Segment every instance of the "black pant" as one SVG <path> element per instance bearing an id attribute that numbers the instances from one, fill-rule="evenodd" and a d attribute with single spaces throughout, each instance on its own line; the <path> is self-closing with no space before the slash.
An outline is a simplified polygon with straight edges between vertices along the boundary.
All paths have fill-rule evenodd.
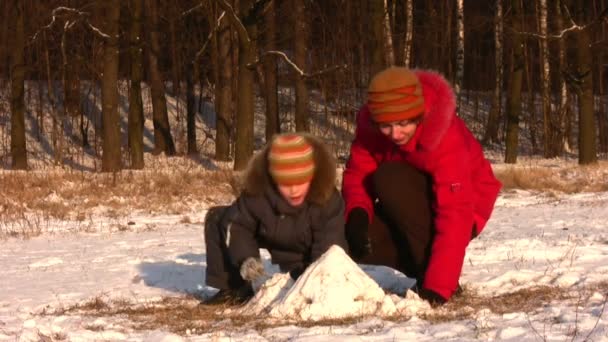
<path id="1" fill-rule="evenodd" d="M 237 289 L 246 284 L 240 275 L 239 271 L 232 263 L 229 257 L 226 241 L 226 227 L 220 224 L 222 218 L 226 211 L 227 206 L 217 206 L 209 209 L 205 219 L 204 227 L 205 227 L 206 260 L 207 264 L 206 273 L 206 284 L 219 289 Z"/>
<path id="2" fill-rule="evenodd" d="M 433 195 L 430 177 L 411 166 L 405 163 L 382 163 L 372 176 L 372 181 L 376 199 L 374 211 L 374 216 L 369 228 L 369 234 L 372 250 L 371 254 L 357 261 L 361 263 L 387 266 L 400 271 L 409 277 L 415 278 L 421 285 L 429 259 L 431 247 L 434 235 L 433 214 L 432 209 Z"/>

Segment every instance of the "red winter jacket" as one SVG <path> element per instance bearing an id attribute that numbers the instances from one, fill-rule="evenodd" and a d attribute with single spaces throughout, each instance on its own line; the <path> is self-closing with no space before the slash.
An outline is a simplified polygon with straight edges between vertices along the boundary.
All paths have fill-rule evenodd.
<path id="1" fill-rule="evenodd" d="M 370 185 L 366 180 L 377 168 L 380 163 L 388 161 L 402 161 L 408 163 L 431 176 L 435 200 L 433 204 L 436 234 L 433 242 L 429 264 L 425 275 L 423 288 L 432 290 L 448 300 L 455 291 L 461 272 L 465 255 L 465 250 L 471 238 L 471 229 L 475 223 L 477 233 L 482 231 L 492 212 L 501 184 L 494 176 L 490 164 L 485 158 L 480 144 L 456 114 L 455 97 L 449 84 L 441 75 L 430 71 L 415 71 L 422 85 L 425 102 L 425 114 L 414 135 L 407 144 L 400 146 L 396 145 L 383 135 L 372 125 L 368 108 L 364 106 L 357 115 L 357 127 L 349 159 L 344 172 L 342 190 L 346 206 L 347 217 L 352 209 L 358 207 L 365 209 L 369 218 L 373 218 L 373 209 Z"/>

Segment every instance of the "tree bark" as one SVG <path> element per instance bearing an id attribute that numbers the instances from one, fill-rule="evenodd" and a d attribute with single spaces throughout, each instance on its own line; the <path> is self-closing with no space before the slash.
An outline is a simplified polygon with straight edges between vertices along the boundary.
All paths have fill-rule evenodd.
<path id="1" fill-rule="evenodd" d="M 404 53 L 404 65 L 407 69 L 411 67 L 412 59 L 412 53 L 413 21 L 413 0 L 405 0 L 405 6 L 406 14 L 405 12 L 406 22 L 405 36 Z"/>
<path id="2" fill-rule="evenodd" d="M 143 153 L 144 149 L 143 138 L 144 121 L 142 95 L 141 92 L 141 84 L 143 77 L 143 56 L 142 52 L 143 46 L 143 42 L 141 38 L 142 32 L 142 24 L 143 0 L 131 0 L 132 10 L 132 16 L 130 25 L 130 76 L 131 80 L 130 84 L 129 101 L 128 132 L 128 136 L 131 164 L 131 168 L 136 169 L 142 169 L 144 166 L 144 158 Z"/>
<path id="3" fill-rule="evenodd" d="M 391 22 L 390 17 L 391 19 L 391 10 L 389 7 L 388 0 L 384 0 L 383 6 L 384 8 L 384 34 L 385 38 L 384 40 L 385 44 L 384 45 L 385 49 L 386 63 L 389 66 L 395 66 L 395 56 L 392 35 Z"/>
<path id="4" fill-rule="evenodd" d="M 557 122 L 560 133 L 559 137 L 562 141 L 556 142 L 559 146 L 556 147 L 560 155 L 564 150 L 571 153 L 572 144 L 569 130 L 565 129 L 570 125 L 566 123 L 569 122 L 571 117 L 569 94 L 565 78 L 560 76 L 559 79 L 559 102 L 560 104 L 557 113 Z M 559 62 L 558 67 L 557 74 L 562 75 L 567 71 L 568 67 L 566 61 L 566 46 L 565 39 L 560 39 L 558 42 L 558 58 Z M 563 15 L 561 7 L 562 1 L 560 0 L 555 1 L 556 19 L 556 23 L 557 31 L 560 32 L 565 28 Z"/>
<path id="5" fill-rule="evenodd" d="M 503 27 L 502 0 L 496 0 L 495 29 L 495 85 L 492 104 L 488 117 L 485 134 L 483 140 L 484 143 L 492 142 L 496 143 L 499 141 L 498 136 L 498 131 L 501 114 L 501 110 L 502 106 L 501 101 L 503 74 L 503 46 L 502 42 L 503 32 Z"/>
<path id="6" fill-rule="evenodd" d="M 525 118 L 529 134 L 530 142 L 533 154 L 538 154 L 538 141 L 537 137 L 538 129 L 538 124 L 536 112 L 536 101 L 535 103 L 536 96 L 535 89 L 533 85 L 533 68 L 536 64 L 530 56 L 531 55 L 529 47 L 526 40 L 522 40 L 526 83 L 526 87 L 528 91 L 527 104 L 527 114 Z M 524 23 L 525 19 L 523 15 L 519 14 L 522 23 L 520 27 L 522 30 L 525 26 Z"/>
<path id="7" fill-rule="evenodd" d="M 0 26 L 0 75 L 4 76 L 10 74 L 9 45 L 9 32 L 12 1 L 4 1 L 1 9 L 0 18 L 2 20 Z"/>
<path id="8" fill-rule="evenodd" d="M 196 102 L 194 82 L 194 77 L 190 71 L 186 75 L 186 96 L 187 118 L 187 154 L 191 156 L 197 155 L 198 153 L 196 134 Z"/>
<path id="9" fill-rule="evenodd" d="M 550 79 L 551 75 L 550 70 L 548 41 L 547 36 L 548 32 L 547 23 L 548 18 L 547 17 L 547 0 L 539 0 L 539 15 L 540 33 L 543 37 L 539 41 L 540 46 L 541 62 L 542 67 L 540 76 L 541 80 L 542 102 L 543 118 L 544 144 L 544 156 L 547 158 L 551 158 L 555 157 L 560 153 L 555 149 L 554 137 L 559 136 L 558 129 L 560 128 L 555 125 L 555 119 L 552 115 L 551 110 L 551 98 Z"/>
<path id="10" fill-rule="evenodd" d="M 119 59 L 118 41 L 120 10 L 120 0 L 107 0 L 105 4 L 105 20 L 106 32 L 109 37 L 104 40 L 102 88 L 102 112 L 104 129 L 103 136 L 102 172 L 113 172 L 121 170 L 121 146 L 120 125 L 118 109 L 118 81 Z"/>
<path id="11" fill-rule="evenodd" d="M 172 84 L 172 95 L 177 98 L 179 97 L 180 90 L 179 67 L 181 64 L 179 58 L 178 52 L 179 48 L 179 42 L 177 38 L 176 29 L 176 22 L 178 19 L 177 17 L 176 19 L 175 8 L 178 4 L 167 1 L 168 5 L 171 7 L 170 12 L 171 17 L 169 20 L 170 46 L 171 52 L 171 62 Z"/>
<path id="12" fill-rule="evenodd" d="M 25 65 L 24 50 L 25 46 L 24 1 L 18 1 L 13 4 L 13 9 L 10 21 L 13 21 L 14 34 L 12 39 L 10 71 L 11 83 L 11 100 L 10 104 L 11 110 L 11 147 L 12 169 L 17 170 L 26 170 L 28 167 L 26 146 L 25 119 L 24 85 L 25 77 Z"/>
<path id="13" fill-rule="evenodd" d="M 522 10 L 520 0 L 512 0 L 512 20 L 511 24 L 513 28 L 511 35 L 512 42 L 511 67 L 509 78 L 509 90 L 507 96 L 507 117 L 506 140 L 505 163 L 516 163 L 518 153 L 519 123 L 519 119 L 521 115 L 521 91 L 524 65 L 523 46 L 523 41 L 522 36 L 517 32 L 521 32 L 521 14 Z"/>
<path id="14" fill-rule="evenodd" d="M 160 48 L 158 18 L 158 5 L 157 0 L 146 0 L 145 4 L 148 11 L 146 14 L 149 43 L 148 56 L 148 69 L 150 81 L 152 100 L 154 133 L 155 143 L 154 154 L 158 154 L 164 152 L 167 156 L 175 155 L 175 147 L 170 128 L 165 93 L 165 85 L 161 73 L 159 64 Z"/>
<path id="15" fill-rule="evenodd" d="M 307 54 L 309 51 L 309 17 L 305 0 L 294 0 L 294 8 L 295 12 L 294 17 L 295 53 L 295 63 L 300 67 L 302 71 L 306 72 L 307 68 Z M 306 82 L 306 78 L 296 72 L 295 79 L 295 127 L 297 132 L 309 132 L 309 113 L 308 108 L 309 96 Z"/>
<path id="16" fill-rule="evenodd" d="M 232 87 L 233 77 L 232 58 L 231 54 L 232 44 L 230 24 L 226 18 L 221 21 L 217 36 L 217 58 L 216 62 L 218 70 L 218 81 L 216 85 L 216 111 L 217 115 L 216 126 L 216 146 L 215 157 L 217 160 L 226 161 L 230 159 L 230 151 L 231 133 L 233 125 L 231 113 L 232 113 L 233 94 Z"/>
<path id="17" fill-rule="evenodd" d="M 591 39 L 589 29 L 578 31 L 577 48 L 576 53 L 578 65 L 577 66 L 577 76 L 580 86 L 578 93 L 579 111 L 579 164 L 589 164 L 597 162 L 596 129 L 593 105 L 593 89 Z M 576 17 L 579 23 L 585 23 L 590 21 L 589 8 L 583 1 L 576 1 Z"/>
<path id="18" fill-rule="evenodd" d="M 263 61 L 264 77 L 266 112 L 266 120 L 265 135 L 267 143 L 271 141 L 273 135 L 280 133 L 279 109 L 278 102 L 278 92 L 277 57 L 271 54 L 266 56 Z M 266 27 L 265 36 L 265 46 L 267 51 L 271 51 L 276 50 L 277 27 L 276 22 L 276 6 L 273 0 L 269 4 L 265 14 L 265 23 Z"/>
<path id="19" fill-rule="evenodd" d="M 370 71 L 370 77 L 381 71 L 386 67 L 385 60 L 385 50 L 383 45 L 385 40 L 384 37 L 384 7 L 382 2 L 378 0 L 368 0 L 369 11 L 369 15 L 371 22 L 371 35 L 369 38 L 369 48 L 371 52 Z"/>
<path id="20" fill-rule="evenodd" d="M 465 56 L 464 43 L 464 7 L 463 0 L 457 0 L 457 38 L 456 61 L 456 66 L 455 91 L 457 99 L 457 106 L 460 107 L 461 95 L 463 83 L 464 71 L 464 60 Z"/>

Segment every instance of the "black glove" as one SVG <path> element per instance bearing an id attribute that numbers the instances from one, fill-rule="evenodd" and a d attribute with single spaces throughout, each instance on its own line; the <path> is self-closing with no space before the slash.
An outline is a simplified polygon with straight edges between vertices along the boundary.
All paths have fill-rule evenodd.
<path id="1" fill-rule="evenodd" d="M 413 292 L 417 293 L 420 298 L 425 300 L 434 308 L 442 305 L 446 303 L 447 301 L 446 299 L 432 290 L 424 288 L 419 288 L 416 286 L 413 287 L 408 290 L 414 291 Z"/>
<path id="2" fill-rule="evenodd" d="M 350 212 L 345 228 L 345 234 L 349 247 L 351 256 L 356 259 L 362 258 L 371 253 L 371 243 L 368 234 L 369 220 L 367 212 L 361 208 L 355 208 Z"/>
<path id="3" fill-rule="evenodd" d="M 303 266 L 299 266 L 289 271 L 290 277 L 295 281 L 303 274 L 307 267 L 307 265 L 301 265 Z"/>

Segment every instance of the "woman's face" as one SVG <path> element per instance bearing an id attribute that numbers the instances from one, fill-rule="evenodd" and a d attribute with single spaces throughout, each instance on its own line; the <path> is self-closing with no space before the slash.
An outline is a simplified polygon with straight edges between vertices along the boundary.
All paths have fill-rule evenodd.
<path id="1" fill-rule="evenodd" d="M 293 185 L 279 185 L 277 186 L 280 193 L 287 202 L 292 206 L 296 207 L 303 204 L 310 189 L 311 181 L 301 184 Z"/>
<path id="2" fill-rule="evenodd" d="M 413 136 L 420 121 L 420 119 L 412 119 L 408 120 L 403 120 L 385 123 L 378 123 L 377 125 L 380 132 L 384 135 L 390 140 L 397 145 L 403 145 L 407 143 Z"/>

